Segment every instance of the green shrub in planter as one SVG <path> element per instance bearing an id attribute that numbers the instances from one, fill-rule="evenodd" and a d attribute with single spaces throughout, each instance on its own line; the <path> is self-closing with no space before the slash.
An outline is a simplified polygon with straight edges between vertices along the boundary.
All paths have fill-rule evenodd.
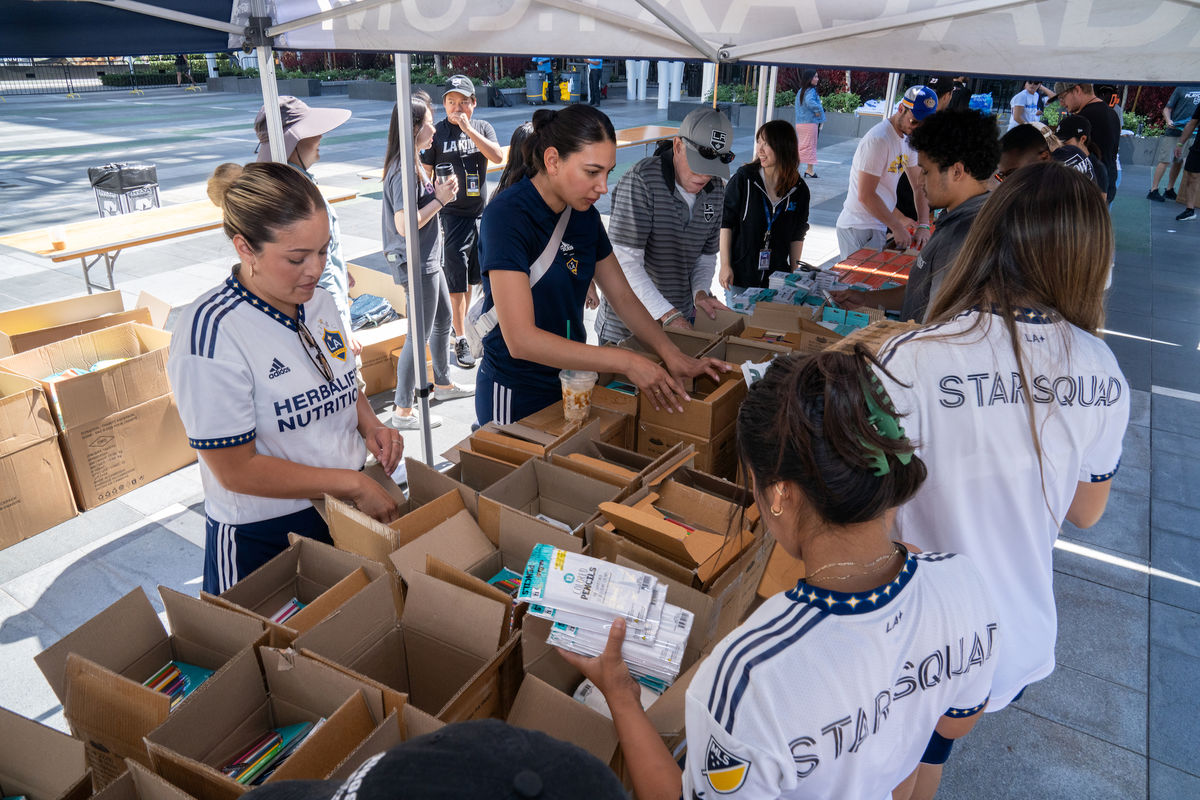
<path id="1" fill-rule="evenodd" d="M 857 94 L 852 92 L 839 92 L 822 98 L 822 106 L 827 113 L 831 111 L 838 112 L 853 113 L 862 103 L 861 97 Z"/>
<path id="2" fill-rule="evenodd" d="M 509 77 L 502 77 L 494 81 L 493 84 L 496 88 L 500 89 L 525 88 L 525 82 L 523 78 Z"/>
<path id="3" fill-rule="evenodd" d="M 786 90 L 781 92 L 777 92 L 775 98 L 775 107 L 782 107 L 794 105 L 796 95 L 795 91 L 791 90 Z"/>
<path id="4" fill-rule="evenodd" d="M 149 73 L 137 73 L 135 82 L 132 76 L 128 72 L 120 73 L 107 73 L 100 76 L 102 85 L 113 87 L 131 87 L 135 85 L 139 87 L 163 85 L 175 85 L 176 77 L 173 71 L 169 74 Z"/>

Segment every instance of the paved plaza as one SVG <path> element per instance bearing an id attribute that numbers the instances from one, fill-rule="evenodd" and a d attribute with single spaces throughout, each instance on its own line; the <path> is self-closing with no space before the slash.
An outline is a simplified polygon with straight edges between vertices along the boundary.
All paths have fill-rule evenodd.
<path id="1" fill-rule="evenodd" d="M 956 750 L 946 770 L 942 798 L 1200 798 L 1200 553 L 1200 320 L 1200 222 L 1174 222 L 1181 206 L 1146 202 L 1150 167 L 1127 167 L 1113 210 L 1118 248 L 1106 323 L 1108 340 L 1134 390 L 1133 415 L 1105 519 L 1087 532 L 1065 525 L 1055 559 L 1059 628 L 1056 671 L 1003 713 L 989 714 Z M 204 524 L 199 470 L 193 464 L 0 553 L 0 705 L 65 730 L 62 709 L 32 660 L 33 656 L 140 584 L 158 607 L 158 584 L 196 595 L 201 583 Z M 71 101 L 58 96 L 10 97 L 0 111 L 0 234 L 95 217 L 96 209 L 86 168 L 116 160 L 155 163 L 163 205 L 202 199 L 206 177 L 222 162 L 252 160 L 256 143 L 251 124 L 261 101 L 255 94 L 191 93 L 171 87 L 138 95 L 99 91 Z M 316 174 L 321 183 L 357 189 L 359 198 L 338 205 L 344 252 L 351 261 L 380 251 L 381 184 L 358 175 L 381 167 L 391 103 L 334 97 L 309 98 L 310 105 L 350 108 L 354 117 L 323 140 Z M 144 290 L 179 308 L 225 278 L 236 257 L 221 231 L 216 231 L 142 247 L 120 254 L 114 278 L 128 305 Z M 856 140 L 825 137 L 821 142 L 805 259 L 820 264 L 837 255 L 833 224 L 842 205 Z M 78 262 L 57 264 L 0 246 L 0 310 L 78 295 L 85 290 Z M 475 413 L 471 399 L 434 404 L 444 423 L 433 431 L 433 453 L 440 453 L 468 434 Z M 618 128 L 657 123 L 677 124 L 653 103 L 613 99 L 602 106 Z M 524 105 L 475 112 L 494 124 L 503 144 L 534 109 Z M 735 131 L 735 152 L 751 157 L 753 110 Z M 622 149 L 610 187 L 645 149 Z M 407 453 L 420 457 L 419 432 L 405 432 Z M 375 410 L 387 414 L 391 396 L 373 396 Z M 454 380 L 471 383 L 474 374 L 454 368 Z"/>

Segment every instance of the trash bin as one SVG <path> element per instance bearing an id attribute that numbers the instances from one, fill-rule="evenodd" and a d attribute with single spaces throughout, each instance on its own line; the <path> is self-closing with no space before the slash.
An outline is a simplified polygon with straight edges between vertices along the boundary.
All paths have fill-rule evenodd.
<path id="1" fill-rule="evenodd" d="M 547 90 L 546 79 L 546 73 L 539 71 L 534 70 L 525 72 L 526 88 L 526 98 L 528 103 L 536 105 L 540 105 L 547 102 L 546 90 Z"/>
<path id="2" fill-rule="evenodd" d="M 88 176 L 95 193 L 99 216 L 106 217 L 160 207 L 156 167 L 152 164 L 121 162 L 88 168 Z"/>
<path id="3" fill-rule="evenodd" d="M 578 103 L 581 99 L 581 73 L 577 72 L 562 72 L 560 75 L 560 81 L 558 85 L 559 93 L 559 99 L 565 103 Z"/>

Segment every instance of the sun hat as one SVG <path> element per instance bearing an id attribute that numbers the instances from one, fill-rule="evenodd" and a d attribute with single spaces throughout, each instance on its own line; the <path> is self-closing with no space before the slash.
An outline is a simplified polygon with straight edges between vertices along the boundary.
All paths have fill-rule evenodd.
<path id="1" fill-rule="evenodd" d="M 680 126 L 678 136 L 683 139 L 688 166 L 694 173 L 728 179 L 730 175 L 729 164 L 733 159 L 731 148 L 733 140 L 733 130 L 729 119 L 720 111 L 711 107 L 704 107 L 692 111 L 684 119 Z"/>
<path id="2" fill-rule="evenodd" d="M 246 800 L 458 800 L 462 798 L 538 798 L 542 800 L 577 800 L 584 797 L 599 800 L 624 800 L 625 794 L 618 779 L 608 766 L 580 748 L 537 731 L 522 729 L 491 719 L 455 723 L 366 759 L 345 781 L 272 781 L 246 795 Z"/>
<path id="3" fill-rule="evenodd" d="M 917 85 L 909 88 L 905 93 L 899 105 L 909 109 L 916 120 L 922 121 L 937 111 L 938 95 L 927 86 Z"/>
<path id="4" fill-rule="evenodd" d="M 442 96 L 444 100 L 446 95 L 452 92 L 457 92 L 467 97 L 475 97 L 475 91 L 473 83 L 469 77 L 459 74 L 451 76 L 448 80 L 447 86 Z"/>
<path id="5" fill-rule="evenodd" d="M 313 108 L 294 96 L 283 95 L 278 98 L 284 136 L 284 147 L 285 153 L 289 158 L 300 140 L 325 134 L 347 121 L 351 116 L 351 110 L 335 108 Z M 257 160 L 263 162 L 272 160 L 269 145 L 265 106 L 259 110 L 255 118 L 254 129 L 260 144 Z"/>

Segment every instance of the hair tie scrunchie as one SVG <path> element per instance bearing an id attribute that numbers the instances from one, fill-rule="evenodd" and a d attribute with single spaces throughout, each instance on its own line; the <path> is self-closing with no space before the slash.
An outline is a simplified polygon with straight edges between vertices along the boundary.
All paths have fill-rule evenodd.
<path id="1" fill-rule="evenodd" d="M 904 430 L 895 414 L 891 401 L 876 375 L 872 373 L 869 379 L 865 378 L 860 379 L 868 411 L 868 420 L 876 431 L 884 438 L 900 442 L 907 438 Z M 880 448 L 862 440 L 869 461 L 874 468 L 873 475 L 881 477 L 889 473 L 891 468 L 885 452 Z M 894 454 L 902 464 L 909 465 L 915 450 L 911 448 Z M 881 404 L 876 397 L 883 399 Z"/>

